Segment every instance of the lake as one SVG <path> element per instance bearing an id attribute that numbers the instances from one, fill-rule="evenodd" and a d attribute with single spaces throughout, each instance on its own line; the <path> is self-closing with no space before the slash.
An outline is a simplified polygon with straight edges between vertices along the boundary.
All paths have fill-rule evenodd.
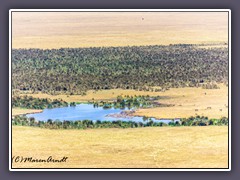
<path id="1" fill-rule="evenodd" d="M 44 109 L 43 112 L 39 113 L 31 114 L 27 114 L 27 117 L 33 117 L 37 120 L 43 121 L 47 121 L 48 119 L 57 120 L 68 120 L 72 121 L 81 120 L 87 120 L 98 121 L 96 120 L 105 121 L 117 121 L 115 120 L 127 121 L 144 122 L 142 117 L 132 117 L 128 116 L 120 117 L 113 117 L 108 115 L 116 114 L 120 114 L 125 109 L 117 109 L 113 108 L 105 109 L 102 107 L 94 108 L 92 104 L 78 104 L 77 106 L 71 107 L 72 106 L 58 108 L 48 109 Z M 154 118 L 151 119 L 155 122 L 161 122 L 168 123 L 172 121 L 173 120 L 162 120 L 158 120 Z M 126 110 L 128 110 L 127 107 Z M 177 121 L 179 120 L 174 120 Z"/>

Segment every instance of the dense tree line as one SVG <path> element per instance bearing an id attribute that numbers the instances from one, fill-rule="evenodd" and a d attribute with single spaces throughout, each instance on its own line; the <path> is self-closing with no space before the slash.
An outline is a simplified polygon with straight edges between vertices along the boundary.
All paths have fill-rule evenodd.
<path id="1" fill-rule="evenodd" d="M 185 126 L 199 126 L 216 125 L 228 125 L 228 118 L 224 117 L 223 117 L 219 119 L 208 119 L 208 117 L 200 116 L 202 117 L 198 116 L 195 116 L 197 117 L 182 118 L 180 122 L 180 125 Z"/>
<path id="2" fill-rule="evenodd" d="M 13 89 L 27 91 L 29 90 L 34 92 L 39 91 L 46 93 L 53 94 L 63 93 L 70 94 L 85 94 L 86 91 L 91 89 L 94 90 L 120 88 L 153 91 L 161 91 L 172 87 L 201 86 L 201 84 L 208 83 L 222 82 L 227 84 L 228 74 L 228 48 L 213 48 L 209 49 L 199 48 L 195 45 L 181 45 L 157 46 L 110 47 L 74 48 L 66 48 L 46 50 L 38 49 L 12 49 L 12 85 Z M 160 86 L 160 89 L 153 88 L 153 86 Z"/>
<path id="3" fill-rule="evenodd" d="M 61 99 L 56 99 L 52 100 L 47 98 L 34 98 L 30 96 L 13 96 L 12 99 L 12 107 L 18 107 L 30 109 L 41 109 L 50 108 L 63 107 L 67 107 L 68 105 L 69 104 Z M 75 103 L 74 104 L 75 106 Z"/>
<path id="4" fill-rule="evenodd" d="M 89 120 L 67 121 L 52 120 L 50 119 L 47 121 L 38 121 L 33 118 L 32 117 L 28 118 L 25 116 L 16 116 L 12 118 L 12 125 L 27 126 L 39 127 L 43 128 L 54 129 L 78 129 L 99 128 L 127 128 L 148 127 L 152 127 L 173 126 L 202 126 L 217 125 L 219 126 L 224 125 L 228 125 L 228 118 L 224 117 L 220 119 L 209 119 L 206 117 L 201 117 L 199 116 L 181 119 L 179 120 L 181 121 L 173 121 L 167 124 L 168 123 L 160 122 L 154 122 L 150 119 L 144 121 L 146 122 L 122 121 L 118 120 L 114 121 L 98 121 L 100 120 L 95 121 Z"/>
<path id="5" fill-rule="evenodd" d="M 124 109 L 127 107 L 128 109 L 135 108 L 145 108 L 156 107 L 160 105 L 159 103 L 155 102 L 156 100 L 160 99 L 160 96 L 156 97 L 152 97 L 148 95 L 146 96 L 142 95 L 138 96 L 131 96 L 128 95 L 124 96 L 117 96 L 116 100 L 115 100 L 112 102 L 99 101 L 95 101 L 93 102 L 93 106 L 97 108 L 98 107 L 103 107 L 104 109 L 113 108 L 117 108 Z"/>

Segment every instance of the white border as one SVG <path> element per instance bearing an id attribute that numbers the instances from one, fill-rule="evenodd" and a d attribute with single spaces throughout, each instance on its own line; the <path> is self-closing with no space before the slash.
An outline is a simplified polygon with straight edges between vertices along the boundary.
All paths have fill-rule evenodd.
<path id="1" fill-rule="evenodd" d="M 231 171 L 231 10 L 229 9 L 10 9 L 9 12 L 9 171 Z M 116 11 L 123 12 L 127 11 L 130 12 L 137 12 L 135 11 L 144 12 L 199 12 L 217 12 L 215 11 L 224 12 L 228 12 L 229 16 L 228 33 L 228 43 L 229 53 L 228 51 L 229 57 L 229 80 L 228 84 L 229 88 L 228 92 L 229 98 L 228 106 L 229 110 L 229 115 L 228 113 L 229 121 L 229 135 L 228 133 L 229 141 L 229 148 L 228 146 L 229 154 L 228 160 L 229 162 L 229 168 L 227 169 L 212 169 L 208 168 L 204 169 L 164 169 L 158 168 L 160 169 L 147 169 L 149 168 L 143 169 L 100 169 L 102 168 L 96 169 L 90 169 L 92 168 L 86 169 L 53 169 L 55 168 L 49 169 L 12 169 L 11 165 L 12 157 L 11 158 L 12 154 L 11 150 L 12 148 L 11 140 L 12 136 L 11 126 L 11 108 L 12 110 L 11 103 L 12 105 L 11 98 L 12 91 L 11 86 L 11 62 L 12 56 L 11 58 L 12 42 L 12 34 L 11 30 L 12 26 L 11 18 L 11 14 L 13 11 L 16 12 L 20 12 L 25 11 L 30 12 L 41 11 L 48 12 L 46 11 L 61 12 L 65 12 L 69 11 L 76 12 L 84 12 L 89 11 L 89 12 L 93 11 L 98 12 L 104 12 L 102 11 L 109 12 Z"/>

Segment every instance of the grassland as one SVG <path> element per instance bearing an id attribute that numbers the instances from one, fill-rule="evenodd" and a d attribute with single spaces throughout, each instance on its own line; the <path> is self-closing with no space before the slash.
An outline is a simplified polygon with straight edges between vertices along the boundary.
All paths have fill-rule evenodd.
<path id="1" fill-rule="evenodd" d="M 172 13 L 168 12 L 160 13 L 162 12 L 104 12 L 90 12 L 66 13 L 60 12 L 56 13 L 46 12 L 13 12 L 13 48 L 41 48 L 46 49 L 70 47 L 70 48 L 83 47 L 117 46 L 150 45 L 160 44 L 165 45 L 172 44 L 185 43 L 192 44 L 218 42 L 227 42 L 228 20 L 228 12 L 176 12 Z"/>
<path id="2" fill-rule="evenodd" d="M 205 89 L 192 87 L 184 88 L 172 88 L 164 92 L 153 92 L 130 90 L 114 89 L 112 90 L 88 91 L 85 96 L 77 95 L 70 95 L 72 96 L 64 95 L 58 95 L 54 96 L 46 94 L 38 93 L 40 94 L 27 94 L 34 97 L 43 98 L 49 98 L 53 99 L 60 98 L 68 102 L 83 102 L 95 100 L 111 100 L 115 99 L 119 95 L 128 95 L 132 96 L 137 95 L 142 95 L 159 96 L 164 97 L 158 102 L 165 104 L 172 104 L 175 106 L 169 107 L 160 107 L 156 108 L 140 109 L 136 111 L 135 115 L 152 117 L 161 118 L 187 118 L 191 116 L 201 115 L 207 116 L 210 118 L 220 118 L 224 116 L 228 118 L 228 89 L 224 84 L 219 84 L 220 89 Z"/>
<path id="3" fill-rule="evenodd" d="M 51 156 L 56 159 L 60 159 L 64 156 L 68 157 L 67 163 L 13 163 L 13 168 L 29 168 L 33 167 L 44 168 L 55 168 L 59 167 L 64 168 L 105 168 L 109 167 L 124 168 L 210 168 L 227 168 L 228 164 L 228 127 L 224 126 L 216 127 L 217 126 L 201 127 L 161 127 L 129 129 L 110 129 L 66 130 L 51 130 L 27 127 L 19 127 L 13 126 L 13 134 L 12 138 L 13 152 L 12 156 L 20 156 L 46 159 Z"/>

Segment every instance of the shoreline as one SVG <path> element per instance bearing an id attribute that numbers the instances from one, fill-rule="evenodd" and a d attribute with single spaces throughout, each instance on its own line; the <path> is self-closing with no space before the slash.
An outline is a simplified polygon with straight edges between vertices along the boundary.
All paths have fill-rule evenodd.
<path id="1" fill-rule="evenodd" d="M 16 108 L 12 108 L 12 114 L 11 113 L 12 117 L 12 118 L 16 116 L 26 115 L 29 114 L 34 114 L 41 113 L 44 111 L 40 109 L 26 109 Z M 16 114 L 13 113 L 13 111 L 17 111 L 15 110 L 19 111 L 18 110 L 22 111 L 26 110 L 27 111 L 33 111 L 31 112 L 20 112 Z"/>
<path id="2" fill-rule="evenodd" d="M 139 110 L 137 109 L 135 110 L 123 110 L 123 111 L 119 113 L 115 113 L 106 115 L 106 117 L 121 118 L 128 118 L 141 117 L 143 118 L 144 116 L 134 115 L 136 114 L 136 110 Z M 179 120 L 182 118 L 161 118 L 151 117 L 145 116 L 147 118 L 146 122 L 147 121 L 152 118 L 155 120 L 160 120 L 158 121 L 167 120 Z"/>

